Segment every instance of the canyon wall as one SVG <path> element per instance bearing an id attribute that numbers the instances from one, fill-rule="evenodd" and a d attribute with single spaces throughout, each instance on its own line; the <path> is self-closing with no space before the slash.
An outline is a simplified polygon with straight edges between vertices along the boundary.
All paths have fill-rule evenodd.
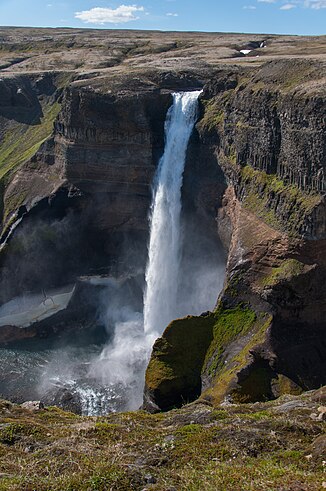
<path id="1" fill-rule="evenodd" d="M 145 90 L 142 86 L 139 91 L 113 95 L 104 89 L 100 94 L 91 86 L 87 88 L 72 84 L 53 101 L 47 101 L 47 105 L 60 104 L 60 111 L 51 127 L 50 133 L 33 156 L 9 174 L 2 197 L 3 207 L 2 217 L 3 243 L 8 238 L 8 243 L 2 253 L 1 297 L 3 301 L 27 290 L 43 287 L 52 287 L 74 281 L 78 275 L 107 271 L 109 265 L 116 270 L 127 254 L 130 267 L 143 268 L 146 257 L 146 244 L 148 229 L 147 217 L 151 197 L 150 186 L 158 159 L 163 150 L 164 142 L 163 129 L 166 112 L 171 102 L 170 92 L 162 94 L 156 89 Z M 8 237 L 11 228 L 23 216 L 23 220 L 12 237 Z M 21 80 L 14 79 L 6 83 L 16 84 L 15 93 Z M 31 92 L 37 102 L 36 90 L 31 86 Z M 19 260 L 23 250 L 26 260 Z"/>
<path id="2" fill-rule="evenodd" d="M 215 404 L 224 399 L 250 401 L 276 397 L 285 392 L 298 392 L 325 384 L 325 325 L 326 301 L 323 287 L 326 277 L 325 148 L 325 65 L 315 60 L 288 59 L 257 64 L 222 64 L 177 71 L 165 68 L 106 73 L 73 74 L 69 72 L 5 75 L 0 84 L 0 131 L 4 143 L 0 155 L 2 165 L 1 184 L 2 249 L 0 256 L 0 303 L 24 292 L 56 287 L 75 281 L 81 275 L 144 270 L 147 252 L 148 216 L 151 195 L 150 186 L 158 160 L 163 150 L 165 117 L 174 90 L 203 88 L 200 118 L 189 145 L 183 190 L 184 213 L 194 213 L 198 234 L 212 233 L 224 246 L 227 263 L 225 284 L 214 311 L 174 321 L 154 346 L 146 376 L 145 407 L 151 410 L 166 409 L 200 397 Z"/>

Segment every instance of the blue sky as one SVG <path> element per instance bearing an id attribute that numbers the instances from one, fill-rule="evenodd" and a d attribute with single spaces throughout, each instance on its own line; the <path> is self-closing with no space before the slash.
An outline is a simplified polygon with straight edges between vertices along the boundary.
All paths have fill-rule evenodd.
<path id="1" fill-rule="evenodd" d="M 62 26 L 77 27 L 148 29 L 229 32 L 307 34 L 326 34 L 326 0 L 231 0 L 227 1 L 215 0 L 141 0 L 137 1 L 83 0 L 0 0 L 0 26 L 14 26 L 58 27 Z"/>

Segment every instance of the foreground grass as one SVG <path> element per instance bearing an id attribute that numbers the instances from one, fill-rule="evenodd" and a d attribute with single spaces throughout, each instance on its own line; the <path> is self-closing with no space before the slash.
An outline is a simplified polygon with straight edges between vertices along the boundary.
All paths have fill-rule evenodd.
<path id="1" fill-rule="evenodd" d="M 322 402 L 310 394 L 298 397 L 285 397 L 273 403 L 246 405 L 231 405 L 218 409 L 200 404 L 192 404 L 164 414 L 150 415 L 142 411 L 110 415 L 106 417 L 82 417 L 53 408 L 32 412 L 6 402 L 0 403 L 0 490 L 141 490 L 227 490 L 238 491 L 247 490 L 320 491 L 326 478 L 323 452 L 325 441 L 322 435 L 325 423 L 312 418 L 310 413 L 317 412 Z"/>

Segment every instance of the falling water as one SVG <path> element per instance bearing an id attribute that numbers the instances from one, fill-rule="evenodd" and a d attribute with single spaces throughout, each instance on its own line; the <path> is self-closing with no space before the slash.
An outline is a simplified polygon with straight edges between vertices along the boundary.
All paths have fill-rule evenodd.
<path id="1" fill-rule="evenodd" d="M 145 333 L 156 333 L 160 335 L 169 322 L 177 316 L 177 297 L 181 249 L 180 244 L 181 187 L 188 142 L 196 120 L 198 98 L 200 91 L 173 93 L 173 104 L 168 112 L 165 127 L 165 133 L 166 141 L 164 153 L 159 163 L 154 185 L 150 224 L 150 235 L 148 259 L 146 274 L 146 289 L 144 299 L 144 327 Z"/>
<path id="2" fill-rule="evenodd" d="M 146 367 L 154 341 L 160 335 L 171 320 L 183 314 L 178 296 L 181 256 L 181 228 L 180 224 L 181 206 L 181 189 L 188 142 L 196 120 L 197 110 L 197 102 L 200 91 L 173 94 L 173 104 L 168 112 L 165 125 L 165 150 L 158 167 L 154 182 L 150 221 L 150 236 L 146 274 L 146 288 L 144 296 L 144 314 L 135 311 L 127 305 L 115 309 L 114 302 L 108 306 L 107 319 L 114 323 L 114 336 L 101 352 L 90 362 L 86 377 L 75 381 L 74 376 L 66 376 L 65 386 L 72 392 L 78 394 L 83 414 L 104 414 L 109 411 L 137 409 L 141 405 Z M 185 313 L 194 313 L 195 302 L 191 298 L 192 308 Z M 212 287 L 213 297 L 216 293 L 216 288 Z"/>

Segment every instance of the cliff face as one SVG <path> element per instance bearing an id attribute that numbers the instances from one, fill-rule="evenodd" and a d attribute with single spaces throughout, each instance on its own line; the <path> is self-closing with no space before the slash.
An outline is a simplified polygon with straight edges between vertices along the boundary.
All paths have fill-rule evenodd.
<path id="1" fill-rule="evenodd" d="M 2 241 L 3 251 L 1 256 L 0 297 L 2 303 L 23 292 L 51 288 L 74 282 L 80 275 L 112 272 L 116 274 L 144 270 L 147 254 L 148 216 L 151 197 L 151 185 L 156 167 L 164 147 L 164 124 L 167 111 L 172 101 L 171 91 L 202 83 L 191 73 L 175 74 L 170 72 L 135 74 L 131 77 L 124 75 L 89 79 L 71 82 L 71 76 L 60 75 L 59 80 L 65 79 L 67 85 L 64 91 L 59 88 L 52 91 L 50 99 L 38 94 L 34 84 L 30 83 L 30 98 L 40 105 L 40 99 L 46 111 L 53 112 L 55 107 L 58 114 L 51 122 L 49 135 L 33 147 L 35 153 L 29 158 L 30 142 L 26 137 L 26 159 L 21 163 L 13 156 L 13 166 L 3 177 Z M 184 195 L 191 210 L 200 209 L 204 220 L 207 212 L 212 218 L 225 186 L 223 175 L 212 159 L 203 166 L 198 166 L 198 142 L 195 138 L 190 153 Z M 14 85 L 14 92 L 18 90 L 19 79 L 8 77 L 7 85 Z M 8 114 L 15 111 L 15 100 L 7 109 Z M 40 122 L 32 120 L 35 126 L 39 132 Z M 26 127 L 19 125 L 17 131 L 24 132 Z M 58 76 L 51 78 L 53 87 Z M 27 82 L 30 76 L 24 75 Z"/>
<path id="2" fill-rule="evenodd" d="M 285 392 L 296 392 L 317 387 L 325 382 L 326 337 L 325 333 L 326 301 L 324 289 L 320 288 L 326 279 L 325 246 L 325 184 L 324 175 L 326 167 L 325 146 L 325 91 L 322 84 L 324 67 L 302 62 L 270 62 L 257 71 L 225 70 L 205 86 L 202 98 L 202 117 L 197 126 L 201 144 L 214 155 L 229 184 L 217 216 L 218 233 L 229 252 L 225 285 L 215 313 L 206 318 L 186 318 L 180 322 L 184 332 L 191 333 L 196 323 L 209 339 L 206 344 L 205 353 L 200 362 L 189 362 L 187 370 L 198 375 L 195 383 L 184 373 L 183 384 L 180 389 L 180 370 L 175 353 L 180 326 L 172 323 L 155 346 L 146 376 L 145 407 L 152 410 L 158 407 L 165 409 L 180 404 L 180 393 L 183 400 L 191 400 L 195 394 L 216 404 L 226 397 L 239 401 L 253 401 L 276 397 Z M 163 373 L 168 369 L 169 377 L 158 375 L 158 365 Z M 193 352 L 197 353 L 197 343 L 193 337 Z"/>
<path id="3" fill-rule="evenodd" d="M 150 186 L 158 159 L 163 150 L 164 140 L 163 126 L 167 109 L 171 102 L 170 92 L 162 93 L 156 88 L 139 87 L 135 98 L 135 92 L 110 94 L 108 90 L 100 93 L 90 86 L 86 89 L 73 84 L 60 99 L 60 111 L 50 135 L 33 156 L 22 165 L 6 186 L 3 195 L 3 241 L 10 235 L 10 226 L 23 215 L 24 219 L 2 254 L 2 301 L 26 290 L 63 284 L 74 280 L 78 275 L 105 268 L 121 260 L 124 254 L 134 255 L 138 267 L 143 266 L 146 254 L 147 220 L 150 198 Z M 25 254 L 24 266 L 20 266 L 22 249 Z M 32 237 L 28 232 L 32 227 L 34 231 Z M 66 263 L 62 271 L 58 264 Z M 51 259 L 49 262 L 49 246 L 51 246 Z"/>
<path id="4" fill-rule="evenodd" d="M 100 94 L 95 91 L 80 90 L 77 86 L 67 90 L 62 110 L 55 124 L 55 141 L 57 148 L 56 154 L 61 158 L 67 181 L 84 193 L 97 196 L 97 200 L 95 216 L 99 227 L 107 230 L 118 226 L 119 230 L 146 230 L 150 186 L 157 161 L 163 150 L 163 128 L 167 109 L 171 103 L 171 97 L 168 93 L 160 94 L 158 90 L 148 90 L 144 87 L 140 88 L 135 98 L 135 92 L 120 95 Z"/>
<path id="5" fill-rule="evenodd" d="M 80 275 L 113 271 L 119 274 L 129 269 L 143 271 L 146 259 L 150 186 L 164 143 L 164 123 L 172 91 L 203 88 L 200 119 L 189 146 L 183 186 L 183 214 L 196 214 L 193 226 L 199 234 L 209 234 L 222 241 L 228 258 L 225 282 L 215 312 L 174 322 L 155 345 L 147 373 L 145 394 L 147 407 L 168 408 L 199 396 L 215 403 L 227 397 L 242 401 L 271 398 L 288 391 L 295 392 L 325 384 L 325 328 L 326 300 L 323 285 L 326 279 L 325 146 L 325 66 L 322 55 L 315 54 L 323 43 L 320 39 L 296 38 L 289 56 L 288 39 L 256 36 L 182 35 L 172 43 L 165 35 L 132 33 L 127 40 L 117 30 L 109 43 L 102 31 L 93 38 L 95 53 L 88 50 L 77 32 L 73 50 L 63 32 L 61 41 L 68 51 L 65 73 L 55 62 L 56 52 L 41 38 L 49 50 L 49 59 L 44 61 L 35 44 L 25 59 L 12 64 L 10 52 L 23 49 L 21 39 L 15 46 L 7 38 L 4 71 L 0 84 L 0 202 L 2 245 L 0 256 L 0 305 L 21 293 L 73 283 Z M 246 57 L 239 51 L 249 45 L 254 48 L 252 57 Z M 186 332 L 187 361 L 180 363 Z M 84 66 L 76 65 L 79 55 Z M 264 40 L 267 48 L 258 48 Z"/>

